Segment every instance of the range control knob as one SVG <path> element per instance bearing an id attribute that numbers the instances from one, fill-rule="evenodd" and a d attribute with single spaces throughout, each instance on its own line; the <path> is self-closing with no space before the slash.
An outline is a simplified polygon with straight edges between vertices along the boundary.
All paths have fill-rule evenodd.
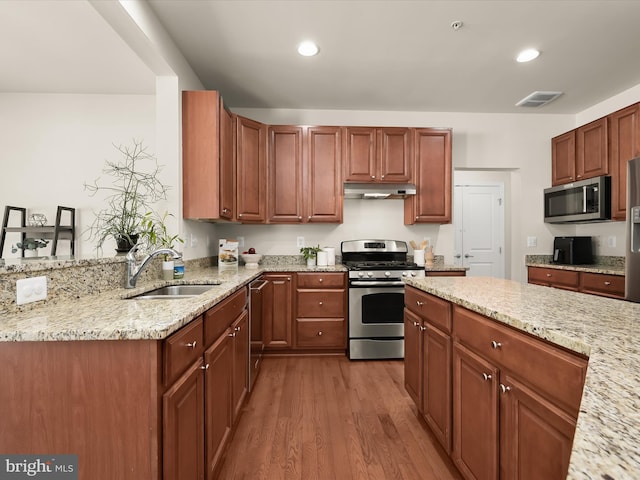
<path id="1" fill-rule="evenodd" d="M 363 272 L 358 272 L 358 277 L 361 278 L 365 275 L 364 274 Z"/>
<path id="2" fill-rule="evenodd" d="M 417 276 L 416 275 L 416 273 L 414 272 L 410 272 L 410 276 L 413 277 Z"/>
<path id="3" fill-rule="evenodd" d="M 409 273 L 405 271 L 403 271 L 401 275 L 403 276 L 401 277 L 405 277 L 409 275 Z"/>
<path id="4" fill-rule="evenodd" d="M 391 272 L 389 271 L 385 271 L 384 273 L 385 277 L 389 277 L 391 276 Z"/>
<path id="5" fill-rule="evenodd" d="M 367 276 L 370 278 L 374 277 L 373 276 L 373 272 L 367 272 Z"/>

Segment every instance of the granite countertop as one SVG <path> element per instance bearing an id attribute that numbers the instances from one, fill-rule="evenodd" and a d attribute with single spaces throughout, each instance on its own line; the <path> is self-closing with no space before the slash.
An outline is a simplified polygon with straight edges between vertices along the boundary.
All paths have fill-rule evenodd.
<path id="1" fill-rule="evenodd" d="M 407 284 L 554 343 L 588 356 L 589 362 L 571 458 L 568 479 L 636 479 L 640 474 L 640 334 L 637 329 L 640 318 L 640 304 L 494 278 L 474 277 L 428 277 L 424 279 L 405 279 Z"/>
<path id="2" fill-rule="evenodd" d="M 552 255 L 527 255 L 525 258 L 525 266 L 540 267 L 572 271 L 623 276 L 625 275 L 625 257 L 602 256 L 594 258 L 594 264 L 582 265 L 574 265 L 560 264 L 552 263 Z"/>
<path id="3" fill-rule="evenodd" d="M 147 282 L 134 289 L 119 288 L 95 295 L 90 295 L 77 299 L 63 300 L 6 316 L 0 323 L 0 341 L 38 341 L 163 339 L 265 272 L 304 272 L 308 271 L 323 272 L 346 272 L 342 265 L 319 267 L 307 267 L 303 265 L 274 265 L 263 268 L 253 269 L 240 267 L 236 270 L 220 271 L 215 267 L 188 269 L 183 280 L 166 282 L 161 280 Z M 179 299 L 132 300 L 127 298 L 167 284 L 212 284 L 212 289 L 198 296 Z"/>

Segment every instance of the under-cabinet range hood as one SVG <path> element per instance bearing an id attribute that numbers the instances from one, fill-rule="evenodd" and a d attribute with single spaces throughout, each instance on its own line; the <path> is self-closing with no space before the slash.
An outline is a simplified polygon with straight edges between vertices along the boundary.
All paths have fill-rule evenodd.
<path id="1" fill-rule="evenodd" d="M 395 184 L 373 183 L 344 183 L 344 199 L 393 199 L 404 198 L 416 194 L 416 186 L 413 184 Z"/>

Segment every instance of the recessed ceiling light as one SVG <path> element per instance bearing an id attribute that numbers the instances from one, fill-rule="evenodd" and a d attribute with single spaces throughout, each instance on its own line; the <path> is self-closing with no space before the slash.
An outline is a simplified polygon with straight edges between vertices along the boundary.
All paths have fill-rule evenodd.
<path id="1" fill-rule="evenodd" d="M 317 45 L 312 41 L 304 41 L 298 45 L 298 53 L 303 56 L 313 56 L 317 54 L 319 50 Z"/>
<path id="2" fill-rule="evenodd" d="M 540 55 L 540 53 L 538 50 L 531 48 L 532 49 L 527 49 L 520 52 L 517 57 L 516 60 L 521 63 L 526 62 L 532 61 Z"/>

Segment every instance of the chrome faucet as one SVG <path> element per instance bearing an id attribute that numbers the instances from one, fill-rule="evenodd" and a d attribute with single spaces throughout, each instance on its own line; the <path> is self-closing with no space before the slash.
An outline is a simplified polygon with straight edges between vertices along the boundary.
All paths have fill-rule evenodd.
<path id="1" fill-rule="evenodd" d="M 127 275 L 125 288 L 135 288 L 137 280 L 142 272 L 153 258 L 159 255 L 165 254 L 166 255 L 171 255 L 173 259 L 178 259 L 182 257 L 182 255 L 176 251 L 170 248 L 161 248 L 154 251 L 144 258 L 138 266 L 135 258 L 135 254 L 140 245 L 136 243 L 126 255 L 127 265 Z"/>

